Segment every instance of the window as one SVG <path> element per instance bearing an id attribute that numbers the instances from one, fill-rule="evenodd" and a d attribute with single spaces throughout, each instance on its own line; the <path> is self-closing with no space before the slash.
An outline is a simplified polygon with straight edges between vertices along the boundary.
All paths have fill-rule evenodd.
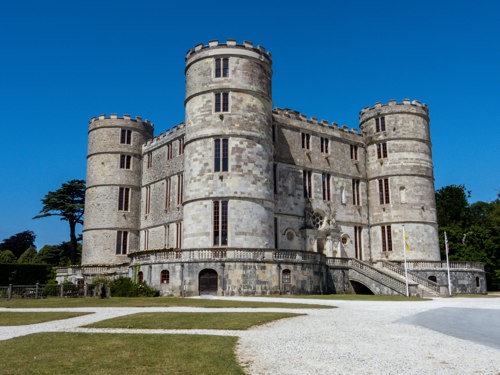
<path id="1" fill-rule="evenodd" d="M 323 200 L 330 201 L 331 199 L 330 180 L 330 174 L 324 173 L 322 175 L 322 190 Z"/>
<path id="2" fill-rule="evenodd" d="M 118 206 L 118 210 L 121 211 L 129 211 L 130 193 L 130 188 L 122 187 L 119 188 Z"/>
<path id="3" fill-rule="evenodd" d="M 310 150 L 310 140 L 311 136 L 310 134 L 302 133 L 301 132 L 302 144 L 302 149 L 309 150 Z"/>
<path id="4" fill-rule="evenodd" d="M 152 167 L 152 163 L 153 159 L 152 154 L 150 151 L 148 154 L 147 152 L 147 167 L 148 169 Z"/>
<path id="5" fill-rule="evenodd" d="M 215 100 L 214 112 L 218 113 L 219 112 L 229 112 L 229 93 L 227 92 L 224 92 L 220 93 L 216 93 L 214 94 Z"/>
<path id="6" fill-rule="evenodd" d="M 178 223 L 176 223 L 176 248 L 179 249 L 181 248 L 182 244 L 182 223 L 180 222 Z"/>
<path id="7" fill-rule="evenodd" d="M 213 246 L 228 246 L 228 201 L 213 201 Z"/>
<path id="8" fill-rule="evenodd" d="M 131 169 L 131 155 L 120 155 L 120 169 Z"/>
<path id="9" fill-rule="evenodd" d="M 215 78 L 226 77 L 230 76 L 229 75 L 229 59 L 227 58 L 216 58 L 215 61 Z"/>
<path id="10" fill-rule="evenodd" d="M 173 156 L 172 157 L 173 153 L 173 150 L 172 143 L 168 143 L 167 146 L 167 160 L 171 160 Z"/>
<path id="11" fill-rule="evenodd" d="M 144 275 L 142 271 L 139 271 L 138 274 L 138 283 L 143 283 L 144 281 Z"/>
<path id="12" fill-rule="evenodd" d="M 356 145 L 352 145 L 351 143 L 350 148 L 350 156 L 352 160 L 358 160 L 358 146 Z"/>
<path id="13" fill-rule="evenodd" d="M 327 138 L 321 137 L 320 140 L 320 147 L 321 153 L 329 154 L 329 139 Z"/>
<path id="14" fill-rule="evenodd" d="M 184 137 L 183 137 L 179 139 L 179 155 L 182 155 L 184 152 Z"/>
<path id="15" fill-rule="evenodd" d="M 120 142 L 120 144 L 131 144 L 131 130 L 121 129 Z"/>
<path id="16" fill-rule="evenodd" d="M 310 171 L 303 171 L 303 181 L 304 197 L 307 198 L 312 198 L 312 172 Z"/>
<path id="17" fill-rule="evenodd" d="M 352 182 L 352 191 L 353 205 L 360 206 L 361 204 L 359 186 L 360 188 L 360 180 L 356 179 L 353 179 Z"/>
<path id="18" fill-rule="evenodd" d="M 146 215 L 150 213 L 151 201 L 151 186 L 147 186 L 145 189 L 145 213 Z"/>
<path id="19" fill-rule="evenodd" d="M 381 226 L 381 231 L 382 247 L 382 251 L 392 251 L 392 237 L 391 226 L 389 225 L 387 226 Z"/>
<path id="20" fill-rule="evenodd" d="M 276 216 L 274 219 L 274 245 L 275 249 L 278 249 L 279 247 L 279 238 L 278 219 Z"/>
<path id="21" fill-rule="evenodd" d="M 145 229 L 147 230 L 144 230 L 144 250 L 147 250 L 149 247 L 149 230 Z"/>
<path id="22" fill-rule="evenodd" d="M 277 194 L 278 192 L 278 182 L 277 180 L 278 176 L 277 169 L 277 164 L 273 164 L 273 188 L 274 194 Z"/>
<path id="23" fill-rule="evenodd" d="M 171 193 L 171 181 L 170 177 L 165 180 L 165 208 L 167 211 L 170 207 Z"/>
<path id="24" fill-rule="evenodd" d="M 290 284 L 291 282 L 291 271 L 288 269 L 286 269 L 282 271 L 282 283 L 285 284 Z"/>
<path id="25" fill-rule="evenodd" d="M 377 157 L 378 159 L 387 158 L 387 143 L 383 142 L 385 143 L 382 143 L 376 144 L 377 150 Z"/>
<path id="26" fill-rule="evenodd" d="M 116 254 L 120 255 L 125 254 L 127 254 L 128 236 L 128 231 L 117 231 L 116 242 Z"/>
<path id="27" fill-rule="evenodd" d="M 228 172 L 228 139 L 214 139 L 214 172 Z"/>
<path id="28" fill-rule="evenodd" d="M 358 226 L 354 226 L 354 238 L 355 254 L 355 258 L 361 260 L 362 260 L 363 256 L 362 255 L 362 228 Z"/>
<path id="29" fill-rule="evenodd" d="M 178 189 L 177 194 L 177 205 L 181 205 L 183 202 L 183 175 L 182 173 L 177 176 L 177 185 Z"/>
<path id="30" fill-rule="evenodd" d="M 161 284 L 169 284 L 170 280 L 169 275 L 169 271 L 167 270 L 162 270 L 161 273 L 160 278 Z"/>
<path id="31" fill-rule="evenodd" d="M 380 204 L 389 204 L 390 202 L 389 187 L 389 179 L 380 179 L 378 180 L 379 186 L 379 198 Z"/>
<path id="32" fill-rule="evenodd" d="M 169 247 L 169 242 L 170 228 L 168 224 L 165 224 L 164 227 L 164 247 L 165 249 Z"/>
<path id="33" fill-rule="evenodd" d="M 386 131 L 385 117 L 383 116 L 380 117 L 375 119 L 376 123 L 376 132 Z"/>

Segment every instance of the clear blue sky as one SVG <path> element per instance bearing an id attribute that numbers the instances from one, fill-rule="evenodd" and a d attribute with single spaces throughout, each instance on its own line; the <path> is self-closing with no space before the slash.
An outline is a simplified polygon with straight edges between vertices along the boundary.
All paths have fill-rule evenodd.
<path id="1" fill-rule="evenodd" d="M 275 106 L 295 109 L 305 114 L 352 127 L 358 127 L 358 113 L 363 107 L 390 100 L 417 99 L 430 106 L 436 189 L 451 184 L 465 184 L 472 193 L 471 202 L 495 200 L 500 184 L 499 172 L 500 84 L 500 0 L 351 1 L 261 1 L 197 1 L 16 0 L 0 4 L 0 87 L 1 129 L 0 240 L 25 230 L 36 232 L 38 249 L 47 244 L 57 244 L 69 238 L 67 224 L 56 218 L 31 220 L 40 210 L 43 196 L 69 179 L 85 179 L 88 120 L 93 116 L 112 113 L 138 115 L 153 121 L 157 134 L 184 120 L 184 59 L 186 51 L 199 43 L 230 38 L 262 45 L 273 54 L 273 98 Z"/>

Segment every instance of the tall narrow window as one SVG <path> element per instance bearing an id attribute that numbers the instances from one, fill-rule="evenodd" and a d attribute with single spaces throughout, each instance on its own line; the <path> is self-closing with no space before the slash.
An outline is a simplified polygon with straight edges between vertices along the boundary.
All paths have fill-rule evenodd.
<path id="1" fill-rule="evenodd" d="M 182 138 L 179 138 L 179 155 L 182 155 L 184 152 L 184 137 L 180 137 Z"/>
<path id="2" fill-rule="evenodd" d="M 177 192 L 177 205 L 181 205 L 183 201 L 183 175 L 182 173 L 178 175 L 177 182 L 178 191 Z"/>
<path id="3" fill-rule="evenodd" d="M 147 153 L 147 167 L 148 169 L 152 167 L 152 165 L 153 157 L 151 152 Z"/>
<path id="4" fill-rule="evenodd" d="M 282 271 L 282 283 L 285 284 L 290 284 L 291 282 L 291 271 L 288 269 L 286 269 Z"/>
<path id="5" fill-rule="evenodd" d="M 121 129 L 120 140 L 120 144 L 131 144 L 131 130 L 123 129 Z"/>
<path id="6" fill-rule="evenodd" d="M 228 171 L 228 139 L 214 139 L 214 172 L 224 172 Z"/>
<path id="7" fill-rule="evenodd" d="M 380 179 L 378 180 L 379 188 L 379 200 L 380 204 L 388 204 L 390 203 L 389 184 L 389 179 Z"/>
<path id="8" fill-rule="evenodd" d="M 377 150 L 377 157 L 378 159 L 387 158 L 388 153 L 387 152 L 387 143 L 383 142 L 385 143 L 382 143 L 376 144 Z"/>
<path id="9" fill-rule="evenodd" d="M 147 250 L 149 247 L 149 230 L 147 229 L 145 230 L 144 231 L 144 250 Z"/>
<path id="10" fill-rule="evenodd" d="M 213 201 L 213 246 L 227 246 L 228 242 L 228 201 Z"/>
<path id="11" fill-rule="evenodd" d="M 215 101 L 214 106 L 214 112 L 229 112 L 229 93 L 227 92 L 223 92 L 221 93 L 215 93 L 214 96 Z"/>
<path id="12" fill-rule="evenodd" d="M 182 222 L 178 222 L 180 223 L 176 223 L 176 248 L 179 249 L 182 247 Z"/>
<path id="13" fill-rule="evenodd" d="M 279 247 L 279 238 L 278 219 L 276 216 L 274 219 L 274 245 L 275 249 L 278 249 Z"/>
<path id="14" fill-rule="evenodd" d="M 278 179 L 277 168 L 277 164 L 273 164 L 273 188 L 274 194 L 277 194 L 278 192 L 278 184 L 277 177 Z"/>
<path id="15" fill-rule="evenodd" d="M 355 255 L 356 259 L 362 260 L 363 259 L 362 248 L 362 228 L 358 226 L 354 226 L 354 239 L 355 251 Z"/>
<path id="16" fill-rule="evenodd" d="M 120 155 L 120 169 L 131 169 L 131 155 Z"/>
<path id="17" fill-rule="evenodd" d="M 307 198 L 312 198 L 312 172 L 310 171 L 303 171 L 303 181 L 304 197 Z"/>
<path id="18" fill-rule="evenodd" d="M 172 148 L 172 144 L 171 142 L 167 144 L 167 160 L 171 160 L 173 155 L 173 150 L 172 152 L 173 146 Z"/>
<path id="19" fill-rule="evenodd" d="M 165 224 L 164 227 L 164 249 L 169 248 L 169 244 L 170 228 L 168 224 Z"/>
<path id="20" fill-rule="evenodd" d="M 171 180 L 169 176 L 165 181 L 165 208 L 167 211 L 170 207 L 171 193 Z"/>
<path id="21" fill-rule="evenodd" d="M 329 139 L 327 138 L 321 137 L 320 140 L 320 149 L 321 153 L 329 154 Z"/>
<path id="22" fill-rule="evenodd" d="M 389 225 L 387 226 L 381 226 L 381 233 L 382 251 L 392 251 L 392 235 L 391 226 Z"/>
<path id="23" fill-rule="evenodd" d="M 161 281 L 161 284 L 169 284 L 170 280 L 169 275 L 169 271 L 167 270 L 162 270 L 161 273 L 160 277 Z"/>
<path id="24" fill-rule="evenodd" d="M 322 190 L 323 200 L 330 201 L 331 199 L 330 180 L 330 174 L 324 173 L 322 175 Z"/>
<path id="25" fill-rule="evenodd" d="M 151 203 L 151 186 L 147 186 L 145 189 L 145 213 L 146 215 L 150 213 Z"/>
<path id="26" fill-rule="evenodd" d="M 375 119 L 376 123 L 376 132 L 386 131 L 385 117 L 383 116 L 380 117 Z"/>
<path id="27" fill-rule="evenodd" d="M 309 150 L 310 150 L 310 141 L 311 135 L 306 133 L 301 133 L 302 143 L 302 149 Z"/>
<path id="28" fill-rule="evenodd" d="M 224 77 L 228 77 L 229 75 L 229 59 L 227 58 L 216 58 L 215 61 L 215 74 L 214 74 L 216 78 Z"/>
<path id="29" fill-rule="evenodd" d="M 130 188 L 122 187 L 119 188 L 118 206 L 118 210 L 121 211 L 129 211 L 130 193 Z"/>
<path id="30" fill-rule="evenodd" d="M 116 242 L 116 254 L 127 254 L 128 236 L 128 231 L 117 231 Z"/>
<path id="31" fill-rule="evenodd" d="M 350 155 L 352 160 L 358 160 L 358 146 L 356 145 L 352 145 L 351 143 L 350 148 Z"/>
<path id="32" fill-rule="evenodd" d="M 357 179 L 353 179 L 352 182 L 352 191 L 353 205 L 361 206 L 360 193 L 360 188 L 359 190 L 360 184 L 360 180 Z"/>

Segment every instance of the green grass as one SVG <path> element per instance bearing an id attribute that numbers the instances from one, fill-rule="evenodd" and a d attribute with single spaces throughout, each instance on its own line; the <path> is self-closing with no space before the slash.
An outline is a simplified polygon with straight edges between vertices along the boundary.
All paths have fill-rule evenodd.
<path id="1" fill-rule="evenodd" d="M 0 301 L 0 307 L 15 308 L 32 308 L 51 307 L 55 308 L 62 307 L 181 307 L 230 308 L 310 308 L 331 308 L 331 306 L 317 305 L 312 305 L 297 303 L 292 304 L 284 303 L 267 302 L 245 301 L 238 301 L 207 299 L 198 299 L 175 297 L 158 297 L 154 298 L 148 297 L 113 297 L 104 299 L 96 298 L 56 298 L 34 299 L 15 299 Z"/>
<path id="2" fill-rule="evenodd" d="M 34 324 L 50 321 L 57 320 L 66 319 L 88 314 L 90 313 L 68 312 L 0 312 L 0 326 L 14 326 Z"/>
<path id="3" fill-rule="evenodd" d="M 271 313 L 265 312 L 245 313 L 241 312 L 231 313 L 139 313 L 102 321 L 86 326 L 94 328 L 118 328 L 141 329 L 208 329 L 231 330 L 245 330 L 253 326 L 263 324 L 280 319 L 298 316 L 300 314 L 286 313 Z"/>
<path id="4" fill-rule="evenodd" d="M 237 337 L 204 336 L 200 335 L 163 335 L 115 334 L 55 333 L 39 333 L 0 342 L 1 374 L 6 375 L 56 375 L 79 374 L 108 375 L 181 374 L 244 374 L 234 354 Z"/>

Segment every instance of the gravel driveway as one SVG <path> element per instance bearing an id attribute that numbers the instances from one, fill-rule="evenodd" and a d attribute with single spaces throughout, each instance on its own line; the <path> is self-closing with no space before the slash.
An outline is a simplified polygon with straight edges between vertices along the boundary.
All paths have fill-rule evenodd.
<path id="1" fill-rule="evenodd" d="M 0 311 L 85 311 L 94 313 L 74 318 L 19 327 L 0 327 L 0 341 L 31 333 L 52 331 L 170 334 L 194 333 L 239 336 L 237 354 L 249 374 L 491 374 L 500 374 L 500 298 L 454 298 L 414 302 L 330 301 L 310 300 L 300 300 L 305 303 L 319 303 L 335 305 L 337 309 L 241 309 L 221 308 L 213 309 L 191 308 L 163 308 L 159 307 L 143 308 L 75 308 L 53 309 L 0 309 Z M 79 327 L 102 320 L 145 311 L 176 312 L 291 311 L 308 315 L 278 321 L 246 331 L 89 329 Z M 280 299 L 279 302 L 297 302 L 297 299 Z M 274 301 L 270 298 L 251 298 L 255 300 Z M 245 300 L 250 298 L 236 297 L 230 299 Z"/>

